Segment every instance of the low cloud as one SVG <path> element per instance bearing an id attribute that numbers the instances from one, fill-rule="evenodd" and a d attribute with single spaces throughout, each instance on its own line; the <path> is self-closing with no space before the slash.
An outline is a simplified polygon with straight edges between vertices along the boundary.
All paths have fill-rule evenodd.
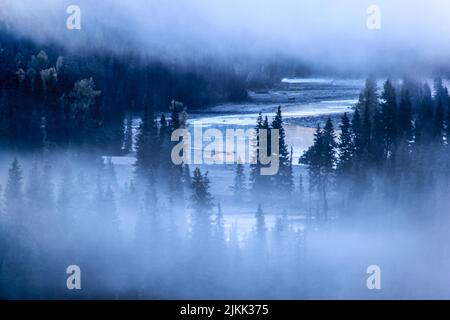
<path id="1" fill-rule="evenodd" d="M 120 51 L 132 50 L 145 55 L 176 59 L 194 59 L 213 57 L 224 59 L 246 57 L 263 58 L 284 57 L 297 59 L 319 69 L 329 69 L 345 71 L 378 70 L 393 71 L 404 70 L 419 72 L 433 68 L 447 66 L 450 53 L 450 35 L 447 31 L 450 26 L 450 2 L 443 0 L 392 1 L 386 0 L 371 1 L 351 0 L 336 1 L 328 0 L 307 1 L 293 0 L 270 1 L 266 0 L 179 0 L 91 1 L 83 0 L 71 1 L 43 0 L 38 2 L 31 0 L 1 0 L 0 18 L 4 19 L 13 31 L 43 41 L 55 41 L 73 48 L 98 46 Z M 71 4 L 80 5 L 82 12 L 82 30 L 66 30 L 66 7 Z M 366 24 L 368 17 L 367 8 L 371 5 L 378 5 L 381 11 L 381 30 L 369 30 Z"/>

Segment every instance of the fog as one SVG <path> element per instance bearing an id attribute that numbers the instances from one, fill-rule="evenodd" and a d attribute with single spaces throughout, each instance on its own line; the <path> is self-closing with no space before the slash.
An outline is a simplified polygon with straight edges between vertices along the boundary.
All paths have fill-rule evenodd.
<path id="1" fill-rule="evenodd" d="M 7 299 L 376 299 L 450 298 L 449 214 L 450 172 L 450 98 L 446 81 L 436 77 L 448 70 L 450 3 L 446 0 L 378 1 L 381 11 L 381 30 L 371 30 L 366 27 L 368 1 L 208 0 L 150 1 L 76 1 L 81 8 L 81 30 L 66 29 L 67 7 L 72 1 L 0 0 L 0 298 Z M 171 134 L 203 119 L 209 129 L 251 128 L 279 130 L 278 151 L 270 150 L 280 165 L 275 175 L 261 175 L 261 155 L 256 151 L 251 164 L 175 164 L 171 152 L 178 141 L 171 141 Z M 270 63 L 300 65 L 321 78 L 287 80 L 296 74 L 270 68 Z M 81 291 L 67 287 L 67 267 L 73 265 L 81 267 Z M 358 79 L 343 83 L 333 75 L 345 76 L 383 74 L 379 79 L 369 77 L 364 88 Z M 381 269 L 381 287 L 370 287 L 368 269 L 371 265 Z M 260 73 L 240 72 L 239 68 L 251 68 L 260 65 Z M 167 63 L 150 63 L 138 56 Z M 258 151 L 263 140 L 253 139 Z"/>
<path id="2" fill-rule="evenodd" d="M 448 217 L 445 210 L 435 209 L 449 204 L 439 186 L 425 194 L 407 194 L 411 199 L 435 194 L 435 206 L 419 212 L 423 217 L 417 221 L 409 205 L 392 206 L 372 195 L 351 210 L 352 220 L 327 221 L 306 220 L 304 229 L 295 231 L 283 216 L 283 211 L 295 208 L 308 212 L 308 200 L 265 205 L 266 222 L 262 226 L 256 215 L 249 234 L 238 236 L 239 221 L 221 228 L 214 208 L 211 230 L 206 232 L 196 219 L 196 213 L 180 199 L 169 205 L 163 179 L 158 181 L 157 204 L 150 205 L 142 189 L 130 190 L 126 181 L 127 174 L 118 166 L 112 169 L 106 160 L 104 165 L 91 155 L 51 153 L 44 156 L 24 155 L 20 157 L 24 195 L 20 215 L 1 215 L 0 258 L 4 259 L 0 276 L 0 297 L 10 299 L 303 299 L 409 299 L 450 298 L 450 291 L 448 287 L 450 260 L 448 256 Z M 81 290 L 67 291 L 65 270 L 70 264 L 81 267 Z M 366 270 L 371 264 L 381 267 L 381 290 L 368 290 Z M 222 199 L 222 211 L 227 215 L 242 212 L 244 204 Z M 2 154 L 1 181 L 6 181 L 5 171 L 10 165 L 11 156 Z M 266 220 L 274 214 L 277 223 L 269 227 Z M 113 190 L 112 196 L 106 193 L 109 187 Z M 334 209 L 338 202 L 330 201 Z"/>
<path id="3" fill-rule="evenodd" d="M 447 0 L 390 1 L 386 0 L 374 1 L 347 0 L 338 2 L 329 0 L 309 1 L 284 0 L 280 1 L 256 0 L 236 1 L 179 0 L 159 1 L 76 1 L 82 11 L 82 31 L 65 30 L 66 15 L 65 8 L 74 1 L 43 0 L 38 2 L 30 0 L 17 1 L 11 0 L 2 0 L 1 15 L 16 32 L 42 40 L 52 40 L 74 48 L 105 47 L 120 51 L 133 50 L 141 54 L 178 60 L 211 57 L 222 59 L 245 57 L 268 59 L 275 57 L 295 58 L 322 71 L 358 72 L 362 71 L 404 72 L 412 68 L 415 74 L 446 66 L 445 62 L 450 53 L 449 24 L 450 5 Z M 366 25 L 368 17 L 366 10 L 372 4 L 380 5 L 381 13 L 381 30 L 369 30 Z"/>

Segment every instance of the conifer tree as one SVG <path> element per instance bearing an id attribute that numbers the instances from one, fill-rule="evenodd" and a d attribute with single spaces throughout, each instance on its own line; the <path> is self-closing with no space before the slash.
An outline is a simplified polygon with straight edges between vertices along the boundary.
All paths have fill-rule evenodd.
<path id="1" fill-rule="evenodd" d="M 431 140 L 433 136 L 433 103 L 431 94 L 431 90 L 428 84 L 425 84 L 423 87 L 422 97 L 418 117 L 416 121 L 415 134 L 416 140 L 418 143 L 425 144 Z"/>
<path id="2" fill-rule="evenodd" d="M 341 120 L 340 131 L 341 129 L 340 139 L 337 145 L 338 151 L 338 157 L 337 172 L 339 176 L 344 177 L 348 177 L 351 171 L 352 167 L 352 162 L 355 148 L 353 138 L 350 121 L 346 113 L 344 113 Z"/>
<path id="3" fill-rule="evenodd" d="M 239 159 L 236 168 L 234 180 L 234 184 L 232 188 L 235 200 L 240 201 L 244 195 L 246 190 L 245 189 L 245 178 L 244 167 L 241 161 L 241 159 Z"/>
<path id="4" fill-rule="evenodd" d="M 356 109 L 352 119 L 351 125 L 351 129 L 353 137 L 354 145 L 354 151 L 355 155 L 357 158 L 361 158 L 364 152 L 364 146 L 362 128 L 362 123 L 359 111 Z"/>
<path id="5" fill-rule="evenodd" d="M 327 120 L 323 130 L 323 156 L 322 154 L 323 160 L 322 159 L 323 167 L 323 172 L 327 179 L 333 173 L 334 167 L 336 163 L 336 140 L 333 124 L 330 117 Z"/>
<path id="6" fill-rule="evenodd" d="M 334 129 L 331 118 L 328 118 L 323 130 L 321 130 L 319 124 L 316 131 L 314 143 L 303 155 L 300 160 L 300 162 L 308 166 L 310 182 L 310 186 L 317 191 L 319 203 L 318 207 L 318 218 L 326 218 L 328 211 L 328 204 L 327 193 L 332 183 L 334 176 L 334 168 L 336 164 L 336 145 Z"/>
<path id="7" fill-rule="evenodd" d="M 372 76 L 368 78 L 367 77 L 364 90 L 360 93 L 358 104 L 357 102 L 356 108 L 362 115 L 366 116 L 370 119 L 373 117 L 375 109 L 379 108 L 378 107 L 378 99 L 377 86 L 376 79 Z"/>
<path id="8" fill-rule="evenodd" d="M 388 158 L 392 152 L 396 141 L 395 141 L 397 134 L 397 105 L 396 94 L 395 89 L 389 80 L 387 80 L 384 85 L 382 94 L 381 111 L 381 119 L 383 127 L 384 135 L 384 153 L 386 158 Z"/>
<path id="9" fill-rule="evenodd" d="M 303 175 L 301 174 L 299 174 L 298 183 L 298 196 L 297 196 L 300 203 L 302 206 L 303 199 L 304 201 L 305 193 L 303 178 Z"/>
<path id="10" fill-rule="evenodd" d="M 434 141 L 435 141 L 440 144 L 444 144 L 443 135 L 444 131 L 445 111 L 441 100 L 440 99 L 437 103 L 436 111 L 435 109 L 433 120 L 432 135 L 433 142 Z"/>
<path id="11" fill-rule="evenodd" d="M 281 109 L 280 105 L 277 110 L 276 116 L 272 122 L 272 129 L 278 130 L 279 134 L 279 153 L 275 156 L 278 156 L 279 160 L 279 169 L 278 173 L 274 177 L 275 186 L 277 187 L 279 195 L 288 196 L 292 193 L 293 189 L 293 183 L 291 159 L 288 148 L 285 141 L 285 131 L 283 125 L 283 121 Z"/>
<path id="12" fill-rule="evenodd" d="M 408 142 L 412 140 L 413 133 L 412 120 L 412 106 L 409 91 L 404 88 L 402 88 L 400 95 L 400 102 L 398 114 L 397 118 L 398 120 L 398 125 L 399 129 L 400 139 L 408 141 Z"/>
<path id="13" fill-rule="evenodd" d="M 214 234 L 216 241 L 218 241 L 219 248 L 223 250 L 224 243 L 225 239 L 225 235 L 224 231 L 225 225 L 224 217 L 221 205 L 219 202 L 217 205 L 217 214 L 215 220 L 215 230 Z"/>
<path id="14" fill-rule="evenodd" d="M 8 176 L 7 183 L 5 189 L 5 202 L 6 212 L 11 219 L 20 221 L 21 217 L 17 216 L 22 214 L 23 196 L 23 179 L 20 164 L 17 158 L 14 159 L 8 172 Z"/>
<path id="15" fill-rule="evenodd" d="M 260 130 L 263 129 L 263 119 L 261 111 L 258 116 L 256 125 L 255 130 L 255 146 L 254 144 L 255 153 L 253 156 L 252 162 L 250 166 L 250 179 L 252 192 L 255 199 L 259 199 L 264 189 L 263 184 L 264 179 L 261 175 L 260 150 Z"/>
<path id="16" fill-rule="evenodd" d="M 323 133 L 321 128 L 318 123 L 316 131 L 314 135 L 314 141 L 312 146 L 307 149 L 304 153 L 299 160 L 299 164 L 303 164 L 308 166 L 309 181 L 309 185 L 310 191 L 318 188 L 320 184 L 321 178 L 321 171 L 323 148 Z"/>
<path id="17" fill-rule="evenodd" d="M 136 147 L 136 153 L 135 172 L 137 179 L 144 183 L 150 179 L 155 179 L 156 170 L 158 165 L 159 152 L 158 145 L 158 129 L 153 108 L 145 104 L 144 109 L 144 115 L 141 122 L 137 136 Z"/>
<path id="18" fill-rule="evenodd" d="M 368 148 L 368 155 L 370 164 L 374 164 L 375 168 L 379 168 L 392 154 L 395 148 L 394 144 L 395 138 L 394 136 L 392 139 L 387 138 L 387 133 L 385 123 L 383 120 L 383 116 L 381 111 L 375 109 L 375 114 L 372 121 L 372 130 L 371 135 L 370 144 Z M 389 142 L 387 142 L 387 139 L 390 139 Z"/>
<path id="19" fill-rule="evenodd" d="M 446 147 L 449 148 L 450 144 L 450 98 L 449 100 L 449 104 L 447 105 L 447 109 L 445 119 L 446 119 L 445 124 L 445 129 L 446 143 Z"/>
<path id="20" fill-rule="evenodd" d="M 213 198 L 210 192 L 210 181 L 208 177 L 208 171 L 203 175 L 198 167 L 193 171 L 192 184 L 191 182 L 192 188 L 191 202 L 194 215 L 194 224 L 198 225 L 203 232 L 207 230 L 209 223 L 210 214 L 213 207 Z"/>

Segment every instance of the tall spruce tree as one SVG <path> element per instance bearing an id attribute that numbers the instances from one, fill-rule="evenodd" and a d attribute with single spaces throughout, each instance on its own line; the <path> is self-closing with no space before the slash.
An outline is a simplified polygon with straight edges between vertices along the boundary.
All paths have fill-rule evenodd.
<path id="1" fill-rule="evenodd" d="M 245 185 L 245 178 L 244 167 L 241 161 L 241 159 L 239 159 L 236 168 L 234 180 L 234 185 L 232 186 L 233 194 L 234 197 L 236 201 L 241 201 L 244 195 L 246 190 Z"/>
<path id="2" fill-rule="evenodd" d="M 397 127 L 398 123 L 397 118 L 397 104 L 396 93 L 395 89 L 389 79 L 384 83 L 383 90 L 381 97 L 382 98 L 381 107 L 381 119 L 383 127 L 384 153 L 387 159 L 393 151 L 397 134 Z"/>
<path id="3" fill-rule="evenodd" d="M 352 167 L 352 162 L 354 154 L 355 148 L 351 127 L 350 120 L 345 112 L 343 116 L 342 116 L 340 128 L 341 132 L 339 141 L 337 145 L 338 150 L 338 154 L 337 173 L 340 177 L 348 177 L 351 171 Z"/>
<path id="4" fill-rule="evenodd" d="M 368 148 L 368 159 L 370 163 L 375 165 L 375 168 L 379 169 L 382 164 L 391 156 L 395 149 L 394 143 L 395 137 L 391 139 L 388 138 L 387 137 L 387 133 L 385 123 L 383 120 L 383 115 L 381 110 L 375 110 L 375 114 L 372 121 L 370 144 Z M 387 142 L 387 138 L 391 141 Z"/>
<path id="5" fill-rule="evenodd" d="M 324 174 L 327 178 L 332 175 L 336 162 L 336 138 L 333 124 L 330 117 L 327 120 L 323 130 L 323 156 L 322 154 L 323 162 L 323 170 Z"/>
<path id="6" fill-rule="evenodd" d="M 426 144 L 432 139 L 433 135 L 433 103 L 432 99 L 431 90 L 428 84 L 424 84 L 422 93 L 422 97 L 420 105 L 419 113 L 417 118 L 415 128 L 415 132 L 416 142 L 422 144 Z"/>
<path id="7" fill-rule="evenodd" d="M 311 192 L 319 188 L 321 179 L 321 171 L 323 147 L 323 133 L 319 123 L 316 130 L 314 134 L 314 141 L 312 146 L 307 149 L 299 159 L 299 163 L 302 164 L 307 165 L 308 169 L 309 181 L 309 187 Z"/>
<path id="8" fill-rule="evenodd" d="M 22 214 L 23 206 L 23 179 L 20 164 L 17 158 L 14 159 L 8 172 L 8 176 L 7 183 L 5 189 L 5 205 L 6 213 L 12 221 L 22 221 L 20 215 Z"/>
<path id="9" fill-rule="evenodd" d="M 333 179 L 336 162 L 336 145 L 334 129 L 331 119 L 329 117 L 322 131 L 319 125 L 318 126 L 315 135 L 314 143 L 303 155 L 300 159 L 300 162 L 308 166 L 310 182 L 310 186 L 316 191 L 318 196 L 317 217 L 319 219 L 326 219 L 328 212 L 328 203 L 327 192 L 331 185 Z"/>
<path id="10" fill-rule="evenodd" d="M 445 129 L 446 143 L 446 147 L 449 148 L 450 146 L 450 100 L 449 98 L 449 102 L 447 106 L 446 114 L 445 119 L 446 119 L 445 124 Z"/>
<path id="11" fill-rule="evenodd" d="M 136 141 L 136 153 L 135 172 L 137 180 L 144 183 L 150 179 L 154 180 L 155 178 L 156 170 L 159 162 L 158 133 L 158 129 L 153 108 L 145 103 L 144 108 L 144 113 L 139 128 Z"/>
<path id="12" fill-rule="evenodd" d="M 193 171 L 192 182 L 192 189 L 191 202 L 193 211 L 193 215 L 194 225 L 199 227 L 204 233 L 209 226 L 211 211 L 213 207 L 213 198 L 210 192 L 210 181 L 208 177 L 208 171 L 203 175 L 198 167 Z"/>
<path id="13" fill-rule="evenodd" d="M 293 179 L 292 172 L 291 159 L 288 148 L 285 141 L 285 130 L 283 126 L 283 121 L 281 109 L 281 106 L 279 106 L 275 117 L 272 122 L 272 129 L 278 130 L 279 134 L 279 153 L 274 156 L 278 156 L 279 160 L 279 169 L 277 173 L 274 178 L 275 187 L 277 188 L 279 195 L 288 196 L 292 193 L 293 189 Z"/>
<path id="14" fill-rule="evenodd" d="M 359 96 L 359 100 L 355 108 L 362 114 L 369 117 L 369 118 L 373 117 L 375 109 L 378 108 L 378 99 L 377 86 L 376 79 L 371 76 L 366 79 L 365 87 Z"/>
<path id="15" fill-rule="evenodd" d="M 264 191 L 263 181 L 263 177 L 261 175 L 260 151 L 260 130 L 263 129 L 263 119 L 261 111 L 258 116 L 256 125 L 255 130 L 255 135 L 254 146 L 255 154 L 251 156 L 253 156 L 252 162 L 250 166 L 250 179 L 252 192 L 254 199 L 259 199 Z"/>
<path id="16" fill-rule="evenodd" d="M 356 109 L 352 119 L 351 125 L 351 129 L 353 137 L 354 147 L 354 152 L 356 157 L 361 158 L 364 152 L 363 132 L 362 125 L 362 121 L 360 116 L 360 112 Z"/>
<path id="17" fill-rule="evenodd" d="M 400 101 L 398 113 L 397 117 L 398 121 L 398 125 L 400 137 L 402 141 L 408 141 L 408 144 L 412 139 L 413 134 L 412 119 L 412 105 L 410 97 L 409 91 L 403 87 L 400 94 Z"/>
<path id="18" fill-rule="evenodd" d="M 437 106 L 434 112 L 433 119 L 432 133 L 432 137 L 433 141 L 435 141 L 440 144 L 444 144 L 444 134 L 445 126 L 444 128 L 445 114 L 445 110 L 441 100 L 440 100 L 438 101 L 437 102 Z"/>

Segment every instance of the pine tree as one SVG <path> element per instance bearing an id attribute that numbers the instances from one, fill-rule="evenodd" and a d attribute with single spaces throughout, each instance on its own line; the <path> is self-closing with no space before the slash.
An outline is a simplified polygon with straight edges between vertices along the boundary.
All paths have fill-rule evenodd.
<path id="1" fill-rule="evenodd" d="M 298 199 L 301 205 L 304 199 L 305 192 L 304 188 L 303 175 L 301 174 L 299 174 L 298 185 Z"/>
<path id="2" fill-rule="evenodd" d="M 171 111 L 171 119 L 168 124 L 164 114 L 161 115 L 160 124 L 160 137 L 161 141 L 167 140 L 169 148 L 164 150 L 164 143 L 163 146 L 163 154 L 165 151 L 168 156 L 166 160 L 168 164 L 169 178 L 168 184 L 169 192 L 169 203 L 174 204 L 183 205 L 185 194 L 185 189 L 189 189 L 191 184 L 190 179 L 190 172 L 187 164 L 176 165 L 172 162 L 170 153 L 176 142 L 170 141 L 170 136 L 173 132 L 181 127 L 180 118 L 180 110 L 183 106 L 182 104 L 173 100 L 169 108 Z"/>
<path id="3" fill-rule="evenodd" d="M 298 163 L 303 164 L 308 166 L 309 182 L 309 188 L 311 192 L 318 188 L 320 184 L 321 178 L 321 171 L 323 148 L 323 133 L 321 128 L 318 123 L 316 131 L 314 135 L 314 141 L 312 146 L 308 148 L 300 158 Z"/>
<path id="4" fill-rule="evenodd" d="M 402 140 L 411 141 L 413 136 L 412 117 L 412 106 L 409 91 L 402 87 L 401 93 L 399 109 L 397 117 L 398 121 L 399 133 Z"/>
<path id="5" fill-rule="evenodd" d="M 218 242 L 219 248 L 223 250 L 223 247 L 225 243 L 225 231 L 224 233 L 225 224 L 224 217 L 221 205 L 219 202 L 217 205 L 217 214 L 215 220 L 215 230 L 214 235 L 217 242 Z"/>
<path id="6" fill-rule="evenodd" d="M 377 85 L 375 77 L 369 77 L 366 81 L 364 90 L 362 92 L 359 97 L 359 100 L 356 106 L 356 110 L 365 116 L 369 117 L 370 120 L 373 116 L 375 111 L 378 107 L 378 100 Z"/>
<path id="7" fill-rule="evenodd" d="M 8 178 L 7 183 L 5 189 L 5 202 L 6 212 L 13 220 L 17 218 L 19 222 L 21 218 L 19 215 L 22 213 L 23 195 L 23 181 L 21 168 L 18 159 L 15 157 L 8 172 Z"/>
<path id="8" fill-rule="evenodd" d="M 369 152 L 370 142 L 370 138 L 367 142 L 367 136 L 371 131 L 371 122 L 366 116 L 363 123 L 359 111 L 356 109 L 352 119 L 351 126 L 354 144 L 354 150 L 351 186 L 351 192 L 359 194 L 359 198 L 369 189 L 368 185 L 369 181 L 367 172 L 370 164 L 369 160 L 370 158 Z M 365 128 L 369 125 L 369 129 Z"/>
<path id="9" fill-rule="evenodd" d="M 161 114 L 160 121 L 160 136 L 162 139 L 166 137 L 169 132 L 169 126 L 167 122 L 166 118 L 164 114 Z"/>
<path id="10" fill-rule="evenodd" d="M 234 197 L 236 201 L 241 201 L 245 193 L 245 178 L 244 167 L 240 159 L 239 158 L 238 164 L 237 164 L 235 173 L 234 184 L 232 188 Z"/>
<path id="11" fill-rule="evenodd" d="M 326 176 L 330 176 L 333 172 L 336 161 L 336 140 L 333 124 L 330 117 L 327 120 L 323 130 L 323 161 L 322 159 L 323 167 L 323 171 Z"/>
<path id="12" fill-rule="evenodd" d="M 365 148 L 363 140 L 363 134 L 362 123 L 359 111 L 356 109 L 352 119 L 351 128 L 352 133 L 354 141 L 354 151 L 355 155 L 357 158 L 361 158 L 364 152 L 364 148 Z"/>
<path id="13" fill-rule="evenodd" d="M 368 148 L 368 152 L 369 162 L 375 165 L 376 168 L 379 168 L 387 159 L 391 157 L 395 149 L 394 146 L 395 137 L 391 138 L 387 138 L 387 134 L 385 122 L 383 120 L 383 115 L 379 110 L 375 110 L 375 114 L 372 121 L 372 130 L 371 135 L 370 144 Z M 388 139 L 391 142 L 387 142 Z"/>
<path id="14" fill-rule="evenodd" d="M 171 163 L 171 158 L 170 160 L 171 152 L 171 143 L 169 133 L 170 129 L 167 121 L 164 114 L 161 114 L 159 124 L 159 145 L 161 149 L 162 154 L 166 154 L 168 156 L 163 158 L 162 164 L 164 165 L 164 170 L 168 170 L 166 169 L 170 166 L 167 166 L 168 162 Z"/>
<path id="15" fill-rule="evenodd" d="M 434 113 L 433 121 L 432 134 L 432 139 L 440 144 L 444 144 L 443 136 L 444 130 L 445 112 L 444 107 L 441 100 L 439 100 L 436 109 Z"/>
<path id="16" fill-rule="evenodd" d="M 257 123 L 255 129 L 255 146 L 254 144 L 255 153 L 253 156 L 252 162 L 250 166 L 250 179 L 252 192 L 255 199 L 260 199 L 261 195 L 264 190 L 263 182 L 264 180 L 261 174 L 260 151 L 260 130 L 263 129 L 263 120 L 262 113 L 260 112 L 257 119 Z"/>
<path id="17" fill-rule="evenodd" d="M 136 152 L 135 173 L 138 180 L 145 183 L 146 180 L 155 179 L 156 170 L 157 170 L 159 154 L 158 143 L 158 130 L 154 112 L 152 107 L 145 105 L 144 108 L 144 115 L 141 122 L 137 136 L 136 143 Z"/>
<path id="18" fill-rule="evenodd" d="M 450 146 L 450 100 L 449 98 L 449 103 L 447 106 L 445 126 L 446 146 L 448 149 Z"/>
<path id="19" fill-rule="evenodd" d="M 194 225 L 197 225 L 203 232 L 207 230 L 209 223 L 210 214 L 213 207 L 213 198 L 210 192 L 210 181 L 208 177 L 208 171 L 203 175 L 198 167 L 193 171 L 192 184 L 192 193 L 191 200 L 192 206 L 194 213 Z"/>
<path id="20" fill-rule="evenodd" d="M 436 106 L 440 104 L 444 106 L 448 105 L 449 101 L 449 96 L 447 88 L 444 86 L 442 78 L 438 77 L 434 79 L 434 83 L 433 83 L 435 95 L 434 98 Z"/>
<path id="21" fill-rule="evenodd" d="M 287 170 L 286 179 L 286 189 L 289 190 L 288 196 L 289 195 L 290 196 L 293 191 L 294 193 L 295 187 L 294 179 L 293 164 L 293 148 L 291 145 L 291 148 L 289 158 L 289 166 Z"/>
<path id="22" fill-rule="evenodd" d="M 425 144 L 431 140 L 433 136 L 433 103 L 431 94 L 431 90 L 427 83 L 423 87 L 422 97 L 418 117 L 416 121 L 415 132 L 416 141 L 421 144 Z"/>
<path id="23" fill-rule="evenodd" d="M 339 176 L 344 177 L 348 177 L 351 171 L 352 167 L 352 162 L 354 154 L 355 149 L 351 127 L 350 120 L 345 112 L 341 120 L 340 131 L 341 129 L 340 140 L 337 146 L 338 148 L 338 157 L 337 172 Z"/>
<path id="24" fill-rule="evenodd" d="M 300 160 L 300 163 L 308 165 L 310 189 L 317 191 L 319 203 L 319 205 L 322 209 L 318 211 L 318 218 L 327 218 L 328 206 L 327 194 L 328 190 L 331 185 L 334 175 L 334 170 L 336 163 L 336 145 L 334 129 L 331 119 L 329 117 L 322 131 L 319 125 L 318 125 L 315 135 L 314 143 L 303 155 Z"/>
<path id="25" fill-rule="evenodd" d="M 368 157 L 370 157 L 369 153 L 370 153 L 372 141 L 372 131 L 373 127 L 372 126 L 373 118 L 377 113 L 377 108 L 374 108 L 371 112 L 368 107 L 365 107 L 364 109 L 362 125 L 362 135 L 361 135 L 363 147 L 363 153 Z"/>
<path id="26" fill-rule="evenodd" d="M 381 120 L 383 125 L 384 137 L 384 154 L 387 159 L 393 151 L 394 146 L 396 142 L 397 130 L 397 105 L 396 94 L 395 89 L 389 80 L 387 80 L 384 85 L 382 94 L 381 113 Z"/>
<path id="27" fill-rule="evenodd" d="M 292 173 L 291 158 L 285 140 L 285 131 L 283 125 L 283 121 L 281 109 L 280 105 L 277 110 L 276 116 L 272 122 L 272 129 L 278 130 L 279 134 L 279 153 L 275 156 L 278 156 L 279 160 L 279 170 L 274 179 L 275 185 L 278 189 L 278 194 L 289 197 L 293 190 L 293 180 Z"/>
<path id="28" fill-rule="evenodd" d="M 173 99 L 169 108 L 171 110 L 171 114 L 170 131 L 172 132 L 175 130 L 179 129 L 181 125 L 180 120 L 180 113 L 182 109 L 183 111 L 183 104 L 174 100 Z"/>

